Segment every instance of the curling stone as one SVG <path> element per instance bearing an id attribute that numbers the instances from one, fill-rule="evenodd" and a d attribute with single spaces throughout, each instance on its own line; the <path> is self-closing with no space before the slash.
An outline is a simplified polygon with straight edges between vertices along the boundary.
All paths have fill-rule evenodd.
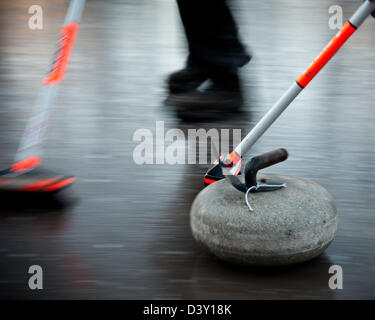
<path id="1" fill-rule="evenodd" d="M 321 186 L 311 181 L 297 177 L 271 174 L 262 174 L 256 177 L 258 170 L 286 159 L 287 154 L 285 149 L 279 149 L 267 154 L 253 158 L 246 166 L 245 175 L 230 179 L 226 178 L 211 184 L 200 192 L 193 203 L 190 214 L 191 227 L 194 238 L 219 259 L 244 265 L 265 266 L 278 266 L 304 262 L 319 256 L 331 243 L 337 230 L 338 218 L 334 200 L 327 190 Z M 284 159 L 280 159 L 280 152 L 284 152 Z M 279 161 L 274 160 L 278 157 Z"/>

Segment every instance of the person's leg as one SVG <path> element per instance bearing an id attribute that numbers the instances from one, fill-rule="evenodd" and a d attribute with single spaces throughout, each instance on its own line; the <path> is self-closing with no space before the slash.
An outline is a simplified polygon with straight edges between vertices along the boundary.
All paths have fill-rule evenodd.
<path id="1" fill-rule="evenodd" d="M 241 67 L 249 61 L 249 56 L 240 41 L 236 24 L 229 8 L 226 0 L 177 0 L 180 14 L 184 26 L 189 48 L 189 59 L 194 62 L 208 67 L 219 68 L 229 72 L 236 72 L 239 67 Z"/>
<path id="2" fill-rule="evenodd" d="M 167 101 L 174 103 L 204 106 L 214 105 L 218 106 L 239 105 L 243 102 L 238 75 L 238 69 L 250 61 L 250 57 L 239 39 L 237 27 L 226 0 L 177 0 L 178 6 L 185 31 L 189 49 L 189 57 L 185 68 L 172 74 L 168 79 L 169 87 L 172 94 Z M 212 80 L 211 86 L 204 92 L 194 90 L 207 79 Z"/>

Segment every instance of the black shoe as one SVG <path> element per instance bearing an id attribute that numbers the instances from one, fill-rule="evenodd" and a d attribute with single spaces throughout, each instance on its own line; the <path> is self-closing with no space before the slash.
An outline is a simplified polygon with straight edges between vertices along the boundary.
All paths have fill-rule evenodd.
<path id="1" fill-rule="evenodd" d="M 193 90 L 197 88 L 205 81 L 209 78 L 209 74 L 197 65 L 193 63 L 188 63 L 185 68 L 175 72 L 171 74 L 167 80 L 167 82 L 170 93 L 182 93 L 187 92 Z"/>
<path id="2" fill-rule="evenodd" d="M 227 109 L 231 111 L 241 108 L 244 102 L 239 79 L 237 74 L 221 74 L 220 75 L 216 75 L 211 79 L 208 87 L 202 90 L 196 89 L 191 91 L 180 93 L 172 93 L 167 99 L 167 103 L 177 108 L 177 110 L 190 110 L 188 111 L 196 110 L 198 113 L 200 109 L 210 109 L 214 111 L 226 110 Z"/>

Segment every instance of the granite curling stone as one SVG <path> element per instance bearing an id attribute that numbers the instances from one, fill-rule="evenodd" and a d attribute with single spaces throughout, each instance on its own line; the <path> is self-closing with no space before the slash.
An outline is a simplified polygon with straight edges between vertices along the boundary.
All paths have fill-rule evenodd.
<path id="1" fill-rule="evenodd" d="M 337 211 L 334 200 L 327 190 L 315 183 L 308 180 L 297 177 L 268 174 L 258 174 L 262 181 L 273 180 L 285 183 L 287 187 L 274 191 L 249 193 L 248 199 L 254 211 L 250 211 L 245 200 L 245 194 L 234 188 L 228 180 L 224 179 L 210 185 L 201 191 L 193 202 L 190 214 L 190 223 L 193 236 L 200 243 L 211 253 L 220 259 L 230 262 L 244 265 L 265 266 L 278 266 L 304 262 L 319 256 L 331 243 L 337 230 L 338 222 Z"/>

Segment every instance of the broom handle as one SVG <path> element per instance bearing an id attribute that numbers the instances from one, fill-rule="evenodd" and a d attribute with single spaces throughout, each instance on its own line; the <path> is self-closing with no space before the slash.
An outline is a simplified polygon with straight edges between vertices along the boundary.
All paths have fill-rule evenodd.
<path id="1" fill-rule="evenodd" d="M 15 161 L 14 165 L 17 167 L 34 167 L 40 164 L 42 160 L 42 146 L 46 137 L 50 117 L 53 110 L 54 101 L 57 94 L 59 85 L 63 80 L 73 48 L 76 36 L 78 31 L 80 18 L 84 8 L 85 0 L 71 0 L 63 26 L 60 32 L 60 37 L 57 43 L 58 48 L 55 54 L 55 58 L 50 70 L 44 79 L 35 104 L 29 119 L 18 150 L 15 157 Z"/>
<path id="2" fill-rule="evenodd" d="M 375 9 L 375 2 L 373 1 L 366 0 L 336 35 L 320 54 L 300 77 L 292 85 L 272 107 L 234 150 L 235 153 L 240 156 L 244 155 L 282 113 L 299 94 L 318 73 L 350 37 L 360 26 Z"/>

